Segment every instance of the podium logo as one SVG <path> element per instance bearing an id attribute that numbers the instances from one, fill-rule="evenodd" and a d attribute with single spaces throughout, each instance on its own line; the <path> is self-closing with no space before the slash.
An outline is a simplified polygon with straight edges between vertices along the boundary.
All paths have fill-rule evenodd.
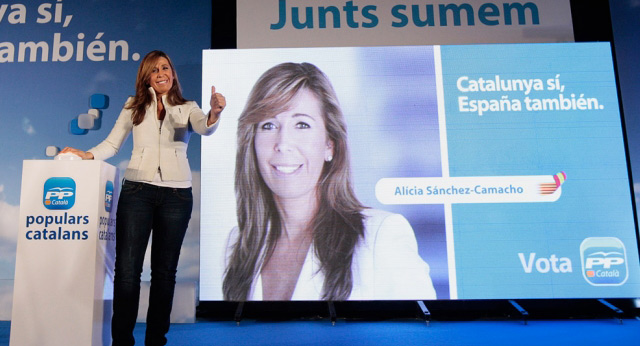
<path id="1" fill-rule="evenodd" d="M 72 208 L 75 202 L 76 183 L 73 179 L 66 177 L 51 177 L 44 184 L 44 189 L 43 204 L 47 209 L 56 210 L 63 210 Z"/>
<path id="2" fill-rule="evenodd" d="M 110 212 L 112 207 L 113 195 L 114 186 L 112 181 L 108 181 L 106 182 L 105 193 L 105 211 Z"/>
<path id="3" fill-rule="evenodd" d="M 580 247 L 583 277 L 590 284 L 594 286 L 619 286 L 625 283 L 628 277 L 628 271 L 624 244 L 618 238 L 612 237 L 594 237 L 587 238 L 582 242 Z"/>

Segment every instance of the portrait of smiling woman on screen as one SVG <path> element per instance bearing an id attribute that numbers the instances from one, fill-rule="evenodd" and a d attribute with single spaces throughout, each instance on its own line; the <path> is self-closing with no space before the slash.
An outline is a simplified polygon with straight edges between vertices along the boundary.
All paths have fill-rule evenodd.
<path id="1" fill-rule="evenodd" d="M 232 230 L 227 244 L 226 267 L 223 282 L 224 300 L 240 301 L 253 300 L 397 300 L 436 299 L 428 265 L 420 256 L 412 227 L 402 215 L 365 207 L 355 196 L 351 181 L 346 125 L 337 97 L 329 80 L 316 66 L 308 63 L 284 63 L 273 67 L 264 73 L 254 85 L 245 108 L 239 117 L 235 177 L 238 226 Z"/>

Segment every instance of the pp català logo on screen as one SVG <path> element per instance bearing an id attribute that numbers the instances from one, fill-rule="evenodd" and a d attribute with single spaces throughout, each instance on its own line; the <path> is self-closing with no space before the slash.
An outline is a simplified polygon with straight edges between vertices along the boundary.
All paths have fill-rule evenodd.
<path id="1" fill-rule="evenodd" d="M 586 239 L 581 243 L 580 248 L 582 267 L 582 273 L 585 280 L 590 284 L 594 286 L 619 286 L 625 283 L 628 277 L 628 271 L 625 246 L 618 238 L 612 237 L 592 237 Z"/>
<path id="2" fill-rule="evenodd" d="M 76 184 L 72 178 L 66 177 L 53 177 L 46 180 L 44 186 L 43 203 L 46 208 L 52 210 L 63 210 L 72 208 L 75 204 Z"/>

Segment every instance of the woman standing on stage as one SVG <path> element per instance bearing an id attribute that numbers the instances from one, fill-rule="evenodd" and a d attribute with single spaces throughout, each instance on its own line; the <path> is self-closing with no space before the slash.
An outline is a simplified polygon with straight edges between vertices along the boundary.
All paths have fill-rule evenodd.
<path id="1" fill-rule="evenodd" d="M 116 154 L 129 134 L 133 133 L 133 151 L 126 172 L 118 203 L 116 227 L 116 254 L 112 327 L 113 346 L 134 345 L 133 330 L 135 326 L 139 302 L 141 273 L 148 241 L 152 236 L 151 259 L 151 281 L 145 345 L 165 345 L 167 341 L 165 336 L 169 329 L 176 274 L 180 251 L 192 212 L 191 172 L 186 154 L 189 138 L 193 132 L 203 135 L 211 135 L 219 124 L 220 115 L 226 104 L 225 98 L 212 87 L 210 103 L 211 110 L 206 116 L 195 102 L 183 98 L 175 69 L 168 55 L 160 51 L 152 51 L 145 56 L 139 67 L 136 80 L 136 94 L 128 99 L 108 137 L 100 144 L 86 152 L 66 147 L 62 152 L 71 152 L 85 159 L 105 160 Z"/>

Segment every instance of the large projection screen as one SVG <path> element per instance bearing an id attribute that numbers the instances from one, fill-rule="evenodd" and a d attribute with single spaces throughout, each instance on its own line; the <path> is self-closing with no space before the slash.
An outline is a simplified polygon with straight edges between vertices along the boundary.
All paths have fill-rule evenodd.
<path id="1" fill-rule="evenodd" d="M 561 298 L 613 298 L 636 297 L 640 291 L 640 272 L 637 235 L 611 50 L 609 43 L 568 43 L 437 46 L 210 50 L 203 51 L 203 104 L 207 107 L 212 84 L 228 101 L 216 134 L 202 139 L 202 173 L 200 299 L 204 301 L 231 300 L 312 300 L 333 299 L 366 300 Z M 286 62 L 311 64 L 323 72 L 335 91 L 346 127 L 347 162 L 331 140 L 313 142 L 318 128 L 326 132 L 327 117 L 313 115 L 320 106 L 317 93 L 297 93 L 285 107 L 259 115 L 246 133 L 247 147 L 238 157 L 245 163 L 236 183 L 237 122 L 249 100 L 251 90 L 265 71 Z M 287 248 L 282 229 L 277 241 L 269 241 L 273 219 L 263 214 L 276 213 L 281 224 L 314 216 L 335 213 L 317 191 L 343 191 L 322 186 L 338 181 L 325 176 L 329 165 L 340 165 L 342 174 L 348 170 L 356 199 L 365 208 L 349 232 L 360 231 L 351 245 L 331 251 L 318 231 L 336 236 L 332 226 L 314 231 L 317 237 Z M 291 202 L 283 191 L 303 190 L 299 182 L 320 164 L 322 181 L 313 180 L 317 207 Z M 239 230 L 235 184 L 245 197 L 243 224 L 260 225 Z M 334 252 L 351 261 L 329 263 Z M 278 244 L 268 257 L 265 244 Z"/>

